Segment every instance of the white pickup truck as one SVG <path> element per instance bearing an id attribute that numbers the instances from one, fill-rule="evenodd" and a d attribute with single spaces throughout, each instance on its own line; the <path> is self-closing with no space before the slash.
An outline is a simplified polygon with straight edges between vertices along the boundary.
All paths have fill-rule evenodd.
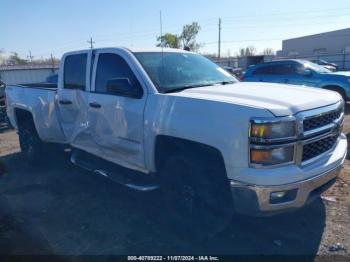
<path id="1" fill-rule="evenodd" d="M 62 58 L 60 66 L 58 85 L 7 86 L 6 91 L 7 113 L 12 125 L 18 130 L 22 152 L 31 161 L 42 161 L 51 143 L 64 144 L 72 148 L 71 159 L 73 163 L 135 189 L 146 191 L 160 187 L 171 212 L 184 228 L 213 232 L 226 225 L 230 220 L 234 210 L 255 215 L 260 214 L 271 214 L 303 207 L 334 183 L 346 156 L 347 142 L 342 130 L 344 115 L 344 103 L 340 95 L 331 91 L 286 85 L 259 83 L 241 83 L 221 68 L 202 56 L 191 52 L 169 49 L 133 50 L 122 48 L 103 48 L 66 53 Z M 115 164 L 134 170 L 126 174 L 116 171 Z"/>

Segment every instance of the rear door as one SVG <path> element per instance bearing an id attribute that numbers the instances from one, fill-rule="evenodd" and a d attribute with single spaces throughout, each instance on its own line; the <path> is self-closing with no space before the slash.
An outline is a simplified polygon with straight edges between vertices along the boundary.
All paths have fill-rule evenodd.
<path id="1" fill-rule="evenodd" d="M 96 143 L 101 151 L 100 157 L 118 164 L 128 167 L 141 170 L 144 166 L 143 139 L 143 115 L 147 94 L 141 83 L 141 77 L 138 75 L 135 63 L 131 62 L 131 56 L 124 51 L 117 49 L 105 49 L 99 51 L 96 55 L 94 66 L 94 78 L 92 86 L 92 91 L 89 98 L 89 110 L 88 108 L 89 121 L 93 141 Z M 122 79 L 130 83 L 130 87 L 134 90 L 138 91 L 139 96 L 135 96 L 121 93 L 112 92 L 107 84 L 116 79 Z"/>
<path id="2" fill-rule="evenodd" d="M 257 68 L 253 73 L 255 80 L 261 82 L 279 83 L 283 83 L 284 79 L 282 75 L 278 72 L 279 66 L 281 65 L 273 63 L 275 64 L 267 64 Z"/>
<path id="3" fill-rule="evenodd" d="M 61 125 L 67 142 L 71 144 L 72 146 L 90 151 L 93 146 L 91 143 L 88 120 L 88 102 L 90 81 L 91 57 L 91 51 L 82 51 L 68 54 L 63 57 L 63 61 L 61 65 L 62 70 L 60 71 L 59 84 L 57 95 L 58 112 Z"/>
<path id="4" fill-rule="evenodd" d="M 279 83 L 286 84 L 290 83 L 291 79 L 292 76 L 295 75 L 295 65 L 294 63 L 284 62 L 280 62 L 276 63 L 273 63 L 265 67 L 266 74 L 265 79 L 264 77 L 265 82 Z"/>

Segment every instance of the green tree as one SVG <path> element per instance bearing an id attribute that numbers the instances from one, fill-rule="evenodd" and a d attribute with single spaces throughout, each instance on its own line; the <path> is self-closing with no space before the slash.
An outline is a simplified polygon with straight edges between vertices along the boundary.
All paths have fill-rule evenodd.
<path id="1" fill-rule="evenodd" d="M 5 59 L 3 55 L 5 51 L 3 51 L 5 50 L 0 48 L 0 64 L 2 64 L 3 63 Z"/>
<path id="2" fill-rule="evenodd" d="M 157 41 L 161 42 L 160 43 L 156 45 L 159 47 L 164 46 L 162 47 L 177 48 L 181 48 L 181 45 L 179 36 L 174 34 L 168 33 L 167 33 L 162 36 L 157 38 Z"/>
<path id="3" fill-rule="evenodd" d="M 169 33 L 167 33 L 162 36 L 157 38 L 158 43 L 157 46 L 169 47 L 174 48 L 183 48 L 187 47 L 188 48 L 192 51 L 198 51 L 198 50 L 202 45 L 198 43 L 197 44 L 196 38 L 201 28 L 199 24 L 196 22 L 192 22 L 194 23 L 183 26 L 182 34 L 178 35 Z"/>
<path id="4" fill-rule="evenodd" d="M 12 52 L 9 58 L 10 63 L 16 64 L 17 65 L 21 65 L 26 64 L 29 62 L 25 59 L 23 59 L 19 57 L 18 53 L 14 52 Z"/>
<path id="5" fill-rule="evenodd" d="M 201 29 L 200 25 L 196 22 L 194 22 L 191 24 L 185 25 L 180 36 L 181 42 L 182 40 L 183 47 L 187 47 L 192 51 L 198 51 L 198 50 L 201 46 L 198 42 L 197 44 L 196 38 L 198 34 Z"/>
<path id="6" fill-rule="evenodd" d="M 252 56 L 256 54 L 256 48 L 253 46 L 249 46 L 245 48 L 240 48 L 238 53 L 237 54 L 238 57 L 241 57 Z"/>
<path id="7" fill-rule="evenodd" d="M 275 55 L 275 53 L 274 49 L 270 48 L 265 48 L 262 53 L 264 55 Z"/>

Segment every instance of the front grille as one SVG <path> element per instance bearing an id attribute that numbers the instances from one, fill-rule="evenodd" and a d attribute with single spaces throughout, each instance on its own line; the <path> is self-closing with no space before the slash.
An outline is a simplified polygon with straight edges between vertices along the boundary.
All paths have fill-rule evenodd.
<path id="1" fill-rule="evenodd" d="M 311 143 L 303 146 L 303 152 L 302 161 L 306 161 L 318 156 L 319 155 L 326 152 L 332 148 L 335 144 L 337 140 L 338 136 L 332 136 L 325 138 Z"/>
<path id="2" fill-rule="evenodd" d="M 342 113 L 342 109 L 337 109 L 339 110 L 334 111 L 318 116 L 306 119 L 303 123 L 304 131 L 305 132 L 318 128 L 325 126 L 340 118 L 340 117 Z"/>

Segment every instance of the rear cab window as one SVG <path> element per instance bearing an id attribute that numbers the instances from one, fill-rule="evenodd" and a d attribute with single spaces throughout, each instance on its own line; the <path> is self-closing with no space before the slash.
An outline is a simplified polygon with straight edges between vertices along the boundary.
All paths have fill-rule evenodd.
<path id="1" fill-rule="evenodd" d="M 86 88 L 86 77 L 87 61 L 87 57 L 88 57 L 87 53 L 83 53 L 85 54 L 80 54 L 70 55 L 65 58 L 64 67 L 64 84 L 63 88 L 66 89 L 74 89 L 83 90 L 83 92 Z"/>

